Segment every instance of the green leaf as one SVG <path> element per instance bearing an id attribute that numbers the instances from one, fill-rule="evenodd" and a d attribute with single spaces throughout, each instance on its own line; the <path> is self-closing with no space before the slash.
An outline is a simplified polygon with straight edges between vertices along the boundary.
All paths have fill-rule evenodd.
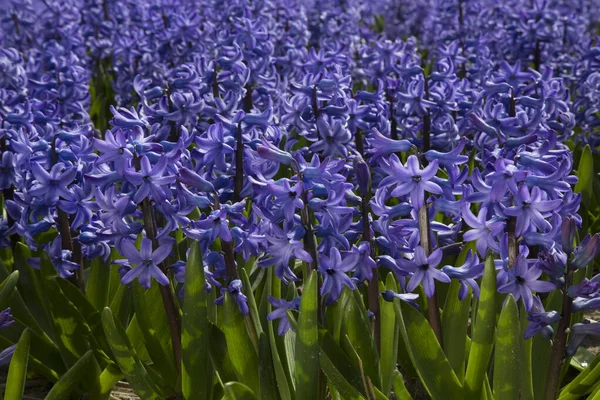
<path id="1" fill-rule="evenodd" d="M 259 361 L 256 348 L 250 337 L 244 318 L 239 308 L 229 292 L 226 291 L 222 309 L 222 321 L 221 328 L 226 338 L 228 352 L 237 375 L 239 381 L 252 389 L 254 393 L 259 393 L 259 379 L 258 375 L 259 365 Z"/>
<path id="2" fill-rule="evenodd" d="M 520 372 L 521 357 L 520 340 L 520 325 L 517 305 L 513 296 L 509 294 L 504 303 L 499 319 L 496 333 L 495 346 L 493 386 L 494 397 L 498 400 L 514 400 L 520 397 L 521 388 L 520 381 L 521 377 Z"/>
<path id="3" fill-rule="evenodd" d="M 593 196 L 594 166 L 592 152 L 590 146 L 586 145 L 583 150 L 577 170 L 578 181 L 575 187 L 574 193 L 581 193 L 581 199 L 586 211 L 591 209 Z"/>
<path id="4" fill-rule="evenodd" d="M 395 299 L 394 301 L 397 317 L 400 323 L 400 332 L 408 348 L 409 355 L 416 369 L 425 388 L 434 400 L 443 399 L 460 399 L 464 397 L 462 387 L 442 349 L 429 323 L 421 313 L 410 305 Z"/>
<path id="5" fill-rule="evenodd" d="M 30 344 L 30 339 L 31 335 L 29 329 L 25 329 L 22 334 L 17 344 L 10 363 L 4 395 L 4 400 L 21 400 L 23 397 L 25 383 L 27 376 L 27 367 L 29 358 Z"/>
<path id="6" fill-rule="evenodd" d="M 539 334 L 533 337 L 532 352 L 532 359 L 536 361 L 532 363 L 532 376 L 534 395 L 534 399 L 542 399 L 546 388 L 546 380 L 551 356 L 552 342 Z M 544 308 L 547 310 L 555 310 L 560 313 L 562 308 L 563 295 L 561 290 L 552 291 L 545 302 Z M 556 325 L 552 328 L 556 330 Z"/>
<path id="7" fill-rule="evenodd" d="M 340 393 L 350 397 L 355 396 L 355 391 L 364 397 L 367 390 L 360 371 L 354 364 L 352 360 L 335 341 L 332 335 L 326 329 L 320 329 L 319 334 L 320 358 L 323 370 L 329 380 Z M 350 384 L 351 389 L 346 386 Z"/>
<path id="8" fill-rule="evenodd" d="M 92 305 L 99 311 L 103 310 L 109 303 L 110 277 L 111 273 L 110 264 L 110 260 L 103 262 L 101 258 L 96 258 L 91 261 L 90 272 L 87 282 L 86 289 L 86 295 Z"/>
<path id="9" fill-rule="evenodd" d="M 145 346 L 156 370 L 160 373 L 166 383 L 174 390 L 178 377 L 177 367 L 174 360 L 173 354 L 169 352 L 170 358 L 163 348 L 159 339 L 155 325 L 157 321 L 156 315 L 151 315 L 146 299 L 145 293 L 145 289 L 139 285 L 133 284 L 133 302 L 138 324 L 139 324 L 145 344 Z"/>
<path id="10" fill-rule="evenodd" d="M 77 308 L 91 330 L 91 335 L 88 336 L 91 344 L 96 351 L 95 354 L 101 360 L 109 362 L 110 347 L 106 339 L 102 325 L 100 312 L 91 304 L 83 293 L 73 284 L 56 276 L 54 279 L 64 294 Z"/>
<path id="11" fill-rule="evenodd" d="M 150 377 L 146 369 L 135 352 L 129 340 L 123 327 L 118 320 L 115 319 L 110 309 L 106 307 L 102 313 L 102 321 L 104 329 L 114 357 L 120 369 L 124 374 L 135 393 L 144 399 L 160 399 L 164 397 L 159 394 L 158 389 Z"/>
<path id="12" fill-rule="evenodd" d="M 230 357 L 230 354 L 227 347 L 226 339 L 224 333 L 219 328 L 212 324 L 210 324 L 210 340 L 209 353 L 212 364 L 219 377 L 220 381 L 227 382 L 236 380 L 236 372 Z"/>
<path id="13" fill-rule="evenodd" d="M 249 313 L 250 319 L 246 319 L 250 322 L 248 329 L 253 329 L 253 336 L 258 337 L 262 331 L 262 326 L 260 320 L 257 306 L 253 290 L 247 291 Z M 244 288 L 251 288 L 252 286 L 249 279 L 246 271 L 244 268 L 240 268 L 240 277 Z"/>
<path id="14" fill-rule="evenodd" d="M 63 400 L 69 398 L 69 395 L 76 390 L 81 381 L 85 380 L 87 375 L 89 375 L 94 367 L 95 360 L 92 351 L 90 350 L 83 355 L 53 386 L 52 388 L 45 398 L 45 400 Z"/>
<path id="15" fill-rule="evenodd" d="M 382 350 L 380 356 L 380 366 L 382 377 L 382 387 L 383 393 L 389 396 L 393 383 L 394 376 L 396 369 L 396 362 L 398 353 L 399 325 L 396 320 L 396 316 L 393 303 L 386 301 L 381 297 L 380 300 L 380 314 L 381 318 L 380 342 Z M 386 284 L 385 288 L 388 290 L 397 291 L 393 273 L 388 273 L 386 280 Z"/>
<path id="16" fill-rule="evenodd" d="M 343 399 L 364 399 L 363 394 L 367 389 L 360 373 L 354 365 L 352 361 L 344 352 L 334 340 L 332 336 L 324 329 L 319 332 L 320 338 L 320 361 L 322 369 L 330 384 L 339 392 Z"/>
<path id="17" fill-rule="evenodd" d="M 42 286 L 49 312 L 52 317 L 52 322 L 55 335 L 55 339 L 65 364 L 69 367 L 74 365 L 90 348 L 90 344 L 87 337 L 91 336 L 91 329 L 73 303 L 69 301 L 63 293 L 55 279 L 56 273 L 47 253 L 43 252 L 41 256 L 41 280 Z"/>
<path id="18" fill-rule="evenodd" d="M 406 388 L 402 374 L 397 370 L 395 370 L 393 378 L 393 384 L 394 392 L 399 400 L 413 400 L 411 395 Z"/>
<path id="19" fill-rule="evenodd" d="M 350 291 L 349 299 L 344 310 L 344 318 L 342 328 L 342 347 L 352 358 L 353 351 L 345 347 L 345 342 L 343 338 L 346 335 L 361 360 L 365 373 L 376 387 L 381 388 L 381 372 L 379 366 L 379 359 L 369 320 L 368 315 L 360 294 L 358 290 Z"/>
<path id="20" fill-rule="evenodd" d="M 19 320 L 33 331 L 43 336 L 46 336 L 46 334 L 28 308 L 18 290 L 13 293 L 9 302 L 11 309 L 11 313 L 15 319 Z M 0 260 L 0 279 L 6 280 L 10 274 L 6 268 L 5 264 Z M 0 287 L 4 287 L 6 281 L 0 285 Z M 13 273 L 18 271 L 16 269 Z M 17 286 L 18 288 L 18 281 Z"/>
<path id="21" fill-rule="evenodd" d="M 464 385 L 465 385 L 465 395 L 467 399 L 479 400 L 481 397 L 481 390 L 491 355 L 494 343 L 494 336 L 496 321 L 496 272 L 492 256 L 488 255 L 486 259 L 484 273 L 481 285 L 480 299 L 479 299 L 475 323 L 472 329 L 472 341 L 470 349 Z"/>
<path id="22" fill-rule="evenodd" d="M 18 242 L 16 246 L 14 255 L 15 259 L 14 268 L 19 271 L 19 276 L 18 289 L 27 307 L 31 312 L 35 319 L 46 333 L 52 336 L 52 326 L 50 322 L 51 318 L 46 308 L 47 302 L 42 300 L 42 291 L 39 279 L 39 272 L 30 267 L 26 260 L 32 256 L 30 249 L 22 243 Z"/>
<path id="23" fill-rule="evenodd" d="M 468 295 L 461 301 L 458 296 L 461 284 L 458 280 L 452 280 L 447 294 L 442 316 L 442 326 L 444 351 L 460 382 L 464 381 L 467 333 L 471 308 L 471 302 L 472 292 L 469 288 Z"/>
<path id="24" fill-rule="evenodd" d="M 274 369 L 277 384 L 280 396 L 282 400 L 292 400 L 292 394 L 290 391 L 290 387 L 292 384 L 292 378 L 288 371 L 285 369 L 281 360 L 285 357 L 285 346 L 278 346 L 278 339 L 281 344 L 283 338 L 275 335 L 274 321 L 267 321 L 268 335 Z M 267 281 L 263 296 L 266 302 L 265 309 L 265 315 L 271 311 L 271 305 L 268 301 L 268 296 L 273 295 L 273 287 L 280 284 L 280 281 L 274 276 L 272 267 L 267 270 Z M 277 296 L 281 295 L 279 289 Z M 280 285 L 276 288 L 280 289 Z"/>
<path id="25" fill-rule="evenodd" d="M 238 382 L 230 382 L 224 385 L 224 389 L 225 399 L 230 400 L 258 400 L 258 399 L 251 389 L 245 385 Z"/>
<path id="26" fill-rule="evenodd" d="M 42 336 L 31 330 L 30 349 L 30 353 L 29 366 L 31 370 L 36 372 L 52 381 L 58 379 L 58 376 L 65 372 L 66 368 L 64 364 L 59 351 L 55 344 L 45 336 Z M 16 320 L 13 324 L 2 329 L 2 335 L 0 335 L 0 344 L 1 348 L 6 348 L 18 342 L 23 332 L 27 327 L 23 325 L 20 321 Z"/>
<path id="27" fill-rule="evenodd" d="M 316 271 L 312 271 L 311 275 L 306 283 L 301 297 L 296 342 L 295 379 L 296 395 L 297 399 L 319 399 L 319 385 L 320 377 L 318 331 L 318 294 L 317 292 L 318 280 Z"/>
<path id="28" fill-rule="evenodd" d="M 207 295 L 205 289 L 205 280 L 202 256 L 198 242 L 194 240 L 191 245 L 186 265 L 185 276 L 184 296 L 182 326 L 182 388 L 184 397 L 189 400 L 199 400 L 210 399 L 212 384 L 212 367 L 210 363 L 209 350 L 209 324 L 207 312 Z"/>
<path id="29" fill-rule="evenodd" d="M 269 342 L 266 334 L 262 332 L 259 338 L 259 358 L 261 361 L 259 365 L 260 393 L 261 399 L 268 400 L 276 400 L 280 399 L 277 387 L 277 382 L 275 378 L 275 374 Z"/>
<path id="30" fill-rule="evenodd" d="M 124 375 L 115 363 L 110 363 L 101 373 L 99 379 L 99 384 L 100 388 L 98 397 L 103 400 L 108 399 L 114 387 L 121 379 Z"/>
<path id="31" fill-rule="evenodd" d="M 19 277 L 19 270 L 12 272 L 9 277 L 4 280 L 0 286 L 1 287 L 0 294 L 0 311 L 8 307 L 9 303 L 17 285 Z"/>
<path id="32" fill-rule="evenodd" d="M 527 314 L 523 302 L 519 302 L 520 331 L 519 338 L 520 342 L 521 372 L 521 390 L 520 394 L 521 400 L 534 400 L 533 381 L 533 361 L 532 357 L 533 339 L 524 339 L 527 322 Z"/>

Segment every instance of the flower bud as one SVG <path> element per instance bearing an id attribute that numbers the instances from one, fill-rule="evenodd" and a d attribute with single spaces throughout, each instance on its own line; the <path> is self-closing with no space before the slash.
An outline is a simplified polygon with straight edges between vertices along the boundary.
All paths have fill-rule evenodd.
<path id="1" fill-rule="evenodd" d="M 366 196 L 370 190 L 371 184 L 371 176 L 368 165 L 366 163 L 359 155 L 355 159 L 354 166 L 357 179 L 359 192 L 362 196 Z"/>
<path id="2" fill-rule="evenodd" d="M 575 251 L 575 256 L 572 262 L 573 267 L 577 269 L 585 268 L 589 263 L 593 261 L 600 252 L 600 235 L 597 233 L 590 237 L 589 234 Z"/>
<path id="3" fill-rule="evenodd" d="M 291 154 L 279 149 L 270 143 L 263 139 L 263 144 L 257 146 L 257 152 L 260 157 L 268 160 L 277 162 L 283 164 L 289 164 L 293 161 Z"/>
<path id="4" fill-rule="evenodd" d="M 561 236 L 562 248 L 564 252 L 568 254 L 573 252 L 574 248 L 573 245 L 576 232 L 576 222 L 572 216 L 568 216 L 562 221 L 561 232 Z"/>

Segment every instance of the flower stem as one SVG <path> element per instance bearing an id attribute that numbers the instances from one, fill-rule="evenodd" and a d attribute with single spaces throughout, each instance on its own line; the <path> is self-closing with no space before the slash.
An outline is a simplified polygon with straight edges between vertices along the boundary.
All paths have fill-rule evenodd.
<path id="1" fill-rule="evenodd" d="M 181 319 L 179 309 L 177 304 L 170 283 L 169 286 L 158 285 L 167 317 L 171 335 L 173 352 L 179 375 L 181 375 L 182 345 L 181 344 Z M 147 238 L 152 241 L 153 250 L 158 249 L 157 232 L 152 207 L 148 198 L 145 198 L 142 202 L 142 217 Z M 167 266 L 162 262 L 157 266 L 168 276 Z M 140 161 L 138 157 L 134 157 L 134 162 L 136 170 L 140 170 Z"/>
<path id="2" fill-rule="evenodd" d="M 433 295 L 427 298 L 428 305 L 427 318 L 441 346 L 443 343 L 442 328 L 437 295 L 437 291 L 434 291 Z M 426 204 L 419 210 L 418 215 L 420 238 L 420 242 L 427 256 L 431 255 L 431 245 L 429 240 L 430 224 Z"/>
<path id="3" fill-rule="evenodd" d="M 563 292 L 563 303 L 561 315 L 558 326 L 557 334 L 552 346 L 551 355 L 546 381 L 545 400 L 556 400 L 560 384 L 560 377 L 562 364 L 565 358 L 565 353 L 568 333 L 567 331 L 570 325 L 573 304 L 573 300 L 568 294 L 568 289 L 572 284 L 573 280 L 574 270 L 568 262 L 568 271 L 565 278 L 565 284 Z"/>
<path id="4" fill-rule="evenodd" d="M 380 351 L 380 329 L 381 325 L 380 318 L 379 293 L 379 281 L 377 269 L 373 269 L 373 275 L 368 284 L 368 304 L 369 310 L 373 313 L 374 317 L 371 322 L 371 326 L 375 339 L 376 347 L 379 353 Z M 362 240 L 368 242 L 370 247 L 371 257 L 375 260 L 375 252 L 371 230 L 369 215 L 369 203 L 371 195 L 370 189 L 367 194 L 361 198 L 361 209 L 362 227 L 363 231 Z M 361 131 L 358 129 L 355 135 L 356 148 L 360 155 L 364 157 L 364 149 L 363 136 Z"/>

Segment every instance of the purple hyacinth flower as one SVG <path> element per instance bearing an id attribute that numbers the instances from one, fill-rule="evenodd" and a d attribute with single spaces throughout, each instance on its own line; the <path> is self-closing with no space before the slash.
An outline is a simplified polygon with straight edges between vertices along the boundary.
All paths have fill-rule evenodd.
<path id="1" fill-rule="evenodd" d="M 12 358 L 14 352 L 16 348 L 16 344 L 15 344 L 8 347 L 1 352 L 0 353 L 0 367 L 8 366 L 9 365 Z"/>
<path id="2" fill-rule="evenodd" d="M 442 190 L 440 186 L 432 181 L 438 169 L 438 163 L 437 159 L 421 170 L 417 157 L 414 155 L 409 156 L 405 165 L 403 165 L 394 153 L 387 162 L 385 159 L 381 163 L 381 167 L 389 176 L 385 177 L 380 183 L 381 188 L 394 184 L 397 186 L 391 191 L 391 196 L 398 197 L 410 194 L 412 204 L 415 210 L 419 210 L 425 204 L 425 191 L 437 194 L 442 194 Z"/>
<path id="3" fill-rule="evenodd" d="M 337 155 L 345 157 L 348 153 L 347 144 L 351 141 L 352 137 L 351 133 L 345 128 L 341 121 L 335 119 L 331 125 L 326 121 L 324 117 L 319 117 L 317 121 L 318 131 L 321 139 L 311 145 L 310 150 L 313 152 L 321 152 L 322 155 L 327 156 L 332 156 Z"/>
<path id="4" fill-rule="evenodd" d="M 598 233 L 591 236 L 588 234 L 581 243 L 574 251 L 574 258 L 572 262 L 573 267 L 579 269 L 584 268 L 597 257 L 600 252 L 600 234 Z"/>
<path id="5" fill-rule="evenodd" d="M 533 305 L 531 310 L 529 311 L 526 319 L 530 322 L 526 329 L 524 336 L 527 339 L 531 338 L 541 331 L 545 338 L 552 338 L 553 330 L 550 325 L 560 320 L 561 316 L 557 311 L 552 310 L 548 312 L 545 311 L 542 303 L 539 297 L 535 296 L 533 299 Z"/>
<path id="6" fill-rule="evenodd" d="M 519 254 L 516 260 L 514 268 L 507 271 L 503 270 L 498 274 L 506 275 L 505 277 L 499 276 L 498 278 L 499 282 L 505 282 L 498 287 L 499 293 L 512 293 L 517 302 L 522 296 L 526 311 L 532 310 L 533 305 L 533 296 L 532 292 L 550 292 L 557 287 L 552 283 L 547 281 L 537 280 L 543 272 L 535 266 L 528 267 L 528 263 L 525 254 Z"/>
<path id="7" fill-rule="evenodd" d="M 61 197 L 64 199 L 70 200 L 74 198 L 73 194 L 68 188 L 77 174 L 77 168 L 73 167 L 65 168 L 64 163 L 56 163 L 48 173 L 38 162 L 33 162 L 31 166 L 31 171 L 36 181 L 29 191 L 29 195 L 36 197 L 43 197 L 46 204 L 54 204 Z"/>
<path id="8" fill-rule="evenodd" d="M 249 311 L 248 304 L 247 306 L 248 298 L 242 292 L 242 283 L 240 279 L 236 279 L 229 283 L 228 288 L 221 288 L 221 296 L 213 302 L 218 305 L 222 305 L 224 300 L 226 290 L 228 292 L 229 292 L 238 306 L 241 312 L 244 316 L 248 315 Z"/>
<path id="9" fill-rule="evenodd" d="M 141 171 L 127 170 L 123 172 L 128 181 L 137 187 L 132 200 L 137 204 L 141 203 L 150 193 L 156 202 L 161 203 L 167 199 L 167 195 L 163 186 L 173 183 L 177 178 L 173 175 L 163 175 L 168 166 L 168 159 L 163 156 L 153 167 L 148 158 L 144 155 L 141 159 Z"/>
<path id="10" fill-rule="evenodd" d="M 156 265 L 161 263 L 170 255 L 172 244 L 166 244 L 159 246 L 156 250 L 152 251 L 152 241 L 147 238 L 143 238 L 139 252 L 135 247 L 131 241 L 124 240 L 121 245 L 121 251 L 130 263 L 137 266 L 128 271 L 121 279 L 121 283 L 126 284 L 131 283 L 137 276 L 140 285 L 149 290 L 152 276 L 160 285 L 167 286 L 171 283 L 168 278 L 161 269 Z"/>
<path id="11" fill-rule="evenodd" d="M 350 263 L 343 262 L 341 255 L 338 249 L 332 246 L 329 253 L 329 257 L 323 255 L 319 255 L 319 264 L 318 268 L 324 278 L 320 293 L 322 297 L 329 292 L 329 295 L 326 301 L 327 306 L 333 303 L 340 297 L 344 285 L 353 291 L 356 288 L 351 278 L 346 274 L 355 267 Z"/>
<path id="12" fill-rule="evenodd" d="M 257 152 L 259 156 L 264 159 L 280 163 L 287 165 L 293 161 L 291 154 L 285 151 L 281 150 L 272 143 L 263 137 L 261 140 L 261 144 L 257 146 Z"/>
<path id="13" fill-rule="evenodd" d="M 424 291 L 427 297 L 431 298 L 435 292 L 435 280 L 446 283 L 450 283 L 450 278 L 446 273 L 441 271 L 436 268 L 442 260 L 443 253 L 441 248 L 435 249 L 428 257 L 423 247 L 417 246 L 414 252 L 414 256 L 412 260 L 408 260 L 401 258 L 397 260 L 399 265 L 402 270 L 413 273 L 407 287 L 407 292 L 412 292 L 419 284 L 423 284 Z"/>
<path id="14" fill-rule="evenodd" d="M 508 207 L 504 209 L 504 213 L 517 218 L 515 234 L 520 236 L 526 233 L 532 225 L 536 227 L 542 232 L 546 232 L 552 229 L 551 225 L 545 218 L 549 216 L 551 211 L 555 210 L 561 205 L 561 200 L 542 200 L 542 192 L 538 187 L 534 187 L 530 192 L 527 185 L 523 184 L 519 187 L 515 197 L 515 206 Z"/>
<path id="15" fill-rule="evenodd" d="M 459 300 L 463 300 L 466 296 L 468 292 L 468 286 L 472 289 L 475 297 L 479 298 L 480 290 L 479 286 L 476 280 L 483 275 L 484 267 L 484 263 L 481 263 L 476 253 L 469 249 L 464 264 L 459 267 L 453 267 L 449 265 L 443 267 L 442 271 L 448 275 L 452 279 L 458 279 L 461 285 L 458 294 Z"/>
<path id="16" fill-rule="evenodd" d="M 203 219 L 192 224 L 193 228 L 210 232 L 209 238 L 209 242 L 213 243 L 218 236 L 222 241 L 229 242 L 233 241 L 227 218 L 227 213 L 226 209 L 214 210 L 206 219 Z"/>
<path id="17" fill-rule="evenodd" d="M 278 331 L 278 335 L 283 336 L 288 330 L 292 328 L 287 315 L 287 310 L 294 310 L 298 311 L 300 304 L 300 298 L 298 297 L 290 301 L 287 301 L 283 299 L 277 299 L 269 295 L 268 300 L 275 309 L 267 315 L 267 320 L 271 321 L 279 318 Z"/>
<path id="18" fill-rule="evenodd" d="M 490 246 L 490 242 L 494 242 L 496 237 L 504 231 L 505 223 L 503 219 L 497 216 L 493 216 L 490 220 L 487 219 L 488 211 L 487 207 L 482 207 L 479 212 L 476 218 L 469 208 L 465 207 L 462 214 L 465 222 L 473 229 L 464 233 L 463 239 L 468 242 L 476 240 L 476 247 L 478 252 L 481 256 L 485 255 L 487 250 Z"/>
<path id="19" fill-rule="evenodd" d="M 419 296 L 418 294 L 414 293 L 397 293 L 390 290 L 386 290 L 380 294 L 385 301 L 392 302 L 396 298 L 400 300 L 409 303 L 415 307 L 419 307 L 415 301 Z"/>
<path id="20" fill-rule="evenodd" d="M 7 308 L 1 312 L 0 313 L 0 328 L 4 328 L 9 326 L 13 324 L 14 322 L 10 307 L 8 308 Z"/>
<path id="21" fill-rule="evenodd" d="M 259 261 L 258 265 L 263 268 L 275 265 L 275 273 L 277 277 L 287 284 L 287 279 L 293 280 L 297 280 L 296 276 L 290 268 L 289 264 L 292 259 L 298 259 L 307 262 L 313 262 L 312 258 L 308 252 L 303 248 L 303 244 L 301 240 L 304 237 L 305 231 L 300 225 L 286 235 L 278 226 L 274 226 L 272 234 L 265 237 L 269 244 L 265 253 L 271 257 Z"/>
<path id="22" fill-rule="evenodd" d="M 278 205 L 283 214 L 286 221 L 291 222 L 293 221 L 296 209 L 301 209 L 304 207 L 304 203 L 301 198 L 303 191 L 303 182 L 298 182 L 292 187 L 288 179 L 283 179 L 281 185 L 277 184 L 268 184 L 267 187 L 272 195 L 275 196 L 274 203 Z"/>
<path id="23" fill-rule="evenodd" d="M 593 323 L 588 320 L 584 320 L 583 323 L 578 323 L 574 324 L 571 328 L 571 337 L 566 349 L 566 355 L 569 357 L 573 356 L 576 352 L 577 348 L 580 346 L 587 336 L 600 336 L 600 322 Z"/>

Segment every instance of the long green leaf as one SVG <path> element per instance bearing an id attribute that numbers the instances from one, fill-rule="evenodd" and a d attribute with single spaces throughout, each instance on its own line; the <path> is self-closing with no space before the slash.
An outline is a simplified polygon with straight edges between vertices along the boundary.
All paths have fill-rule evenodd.
<path id="1" fill-rule="evenodd" d="M 220 381 L 224 382 L 235 381 L 236 379 L 236 372 L 230 357 L 230 353 L 228 350 L 226 339 L 224 333 L 216 326 L 210 323 L 210 339 L 209 354 L 213 366 L 218 375 Z"/>
<path id="2" fill-rule="evenodd" d="M 469 321 L 469 316 L 471 309 L 471 302 L 472 292 L 470 288 L 464 300 L 460 300 L 458 296 L 461 284 L 458 280 L 453 280 L 447 293 L 442 315 L 442 321 L 443 343 L 444 351 L 460 382 L 464 382 L 467 332 Z M 457 259 L 457 265 L 461 265 L 464 261 L 468 249 L 466 247 Z"/>
<path id="3" fill-rule="evenodd" d="M 238 382 L 230 382 L 224 385 L 224 392 L 226 400 L 259 400 L 249 387 Z"/>
<path id="4" fill-rule="evenodd" d="M 19 279 L 19 270 L 12 272 L 6 280 L 1 284 L 0 297 L 0 311 L 8 307 L 12 296 L 14 292 Z"/>
<path id="5" fill-rule="evenodd" d="M 594 166 L 592 152 L 589 144 L 584 147 L 577 169 L 578 182 L 575 186 L 574 193 L 581 193 L 581 199 L 586 211 L 590 210 L 592 202 L 593 196 L 594 170 Z"/>
<path id="6" fill-rule="evenodd" d="M 30 345 L 30 339 L 31 335 L 29 329 L 25 329 L 18 343 L 17 344 L 10 363 L 6 384 L 4 396 L 4 400 L 22 400 L 24 389 L 27 376 L 27 369 L 29 357 Z"/>
<path id="7" fill-rule="evenodd" d="M 494 373 L 493 386 L 494 398 L 498 400 L 511 400 L 518 399 L 521 391 L 521 387 L 520 382 L 521 378 L 520 371 L 521 362 L 520 339 L 520 325 L 517 305 L 513 296 L 509 295 L 506 299 L 499 318 L 498 323 L 495 342 L 496 349 L 494 359 Z"/>
<path id="8" fill-rule="evenodd" d="M 413 307 L 397 299 L 394 300 L 396 312 L 400 323 L 400 331 L 408 347 L 411 360 L 415 366 L 423 384 L 433 400 L 452 399 L 462 399 L 464 395 L 462 386 L 459 381 L 443 351 L 429 323 L 421 313 Z"/>
<path id="9" fill-rule="evenodd" d="M 396 369 L 396 363 L 398 352 L 399 330 L 399 325 L 396 320 L 396 316 L 393 303 L 386 301 L 381 296 L 380 301 L 380 311 L 381 319 L 380 342 L 382 350 L 380 356 L 380 366 L 382 377 L 382 389 L 383 393 L 389 396 L 393 383 L 394 376 Z M 397 291 L 393 273 L 388 273 L 386 280 L 386 284 L 385 288 L 388 290 Z"/>
<path id="10" fill-rule="evenodd" d="M 19 291 L 18 291 L 13 292 L 10 303 L 11 313 L 14 318 L 19 320 L 33 331 L 43 336 L 47 335 L 42 329 L 38 322 L 32 314 L 23 299 Z M 6 280 L 10 274 L 5 265 L 1 260 L 0 262 L 0 279 Z M 16 270 L 12 272 L 19 272 Z"/>
<path id="11" fill-rule="evenodd" d="M 119 367 L 126 377 L 131 386 L 138 395 L 144 399 L 159 399 L 163 397 L 159 393 L 159 391 L 151 379 L 146 369 L 135 353 L 122 325 L 114 317 L 110 309 L 106 307 L 102 313 L 102 322 L 114 357 Z"/>
<path id="12" fill-rule="evenodd" d="M 88 277 L 86 288 L 86 295 L 92 305 L 99 311 L 103 310 L 103 308 L 109 305 L 110 277 L 111 273 L 110 264 L 110 260 L 103 262 L 101 258 L 96 258 L 91 261 L 89 279 Z"/>
<path id="13" fill-rule="evenodd" d="M 83 355 L 53 386 L 51 390 L 44 399 L 47 400 L 63 400 L 69 398 L 69 395 L 76 390 L 80 382 L 86 378 L 86 375 L 90 374 L 90 369 L 93 368 L 93 364 L 94 360 L 92 351 L 90 350 Z"/>
<path id="14" fill-rule="evenodd" d="M 354 396 L 357 391 L 362 397 L 366 397 L 367 389 L 360 370 L 354 364 L 352 360 L 336 342 L 332 335 L 326 329 L 319 329 L 320 358 L 323 370 L 329 380 L 340 393 L 350 396 Z M 345 385 L 350 385 L 354 390 L 348 389 Z"/>
<path id="15" fill-rule="evenodd" d="M 413 400 L 411 395 L 406 388 L 402 374 L 396 370 L 393 377 L 393 384 L 394 392 L 399 400 Z"/>
<path id="16" fill-rule="evenodd" d="M 43 290 L 52 320 L 56 341 L 64 361 L 67 366 L 72 366 L 90 349 L 89 336 L 92 336 L 90 328 L 77 308 L 64 294 L 55 279 L 56 273 L 47 253 L 43 252 L 41 258 L 41 281 Z"/>
<path id="17" fill-rule="evenodd" d="M 295 379 L 296 395 L 296 399 L 319 399 L 319 389 L 320 373 L 319 358 L 318 327 L 317 314 L 318 316 L 317 272 L 313 271 L 305 285 L 303 293 L 301 298 L 296 341 Z"/>
<path id="18" fill-rule="evenodd" d="M 226 292 L 222 309 L 222 323 L 221 328 L 226 338 L 228 352 L 240 382 L 251 388 L 254 393 L 259 393 L 259 379 L 258 375 L 259 365 L 257 350 L 252 341 L 242 314 L 239 308 L 229 292 Z"/>
<path id="19" fill-rule="evenodd" d="M 191 245 L 187 261 L 185 275 L 184 297 L 182 327 L 182 388 L 184 397 L 189 400 L 201 400 L 210 399 L 212 387 L 212 368 L 209 355 L 209 324 L 207 312 L 207 295 L 205 289 L 205 280 L 202 256 L 198 242 L 194 240 Z"/>
<path id="20" fill-rule="evenodd" d="M 270 346 L 266 333 L 262 332 L 259 338 L 259 358 L 261 361 L 259 365 L 260 393 L 261 399 L 268 400 L 278 400 L 280 399 L 277 387 L 277 381 L 276 381 Z"/>
<path id="21" fill-rule="evenodd" d="M 31 252 L 29 248 L 22 243 L 18 242 L 16 246 L 14 255 L 15 259 L 14 268 L 19 271 L 19 276 L 18 289 L 24 301 L 31 313 L 42 328 L 52 338 L 53 332 L 51 318 L 46 306 L 47 302 L 42 300 L 42 292 L 41 285 L 39 281 L 39 272 L 30 267 L 27 261 L 31 256 Z"/>
<path id="22" fill-rule="evenodd" d="M 472 330 L 472 341 L 470 349 L 465 380 L 465 395 L 467 399 L 479 400 L 481 397 L 481 390 L 489 362 L 494 343 L 494 336 L 496 321 L 496 272 L 492 256 L 490 254 L 486 260 L 475 324 Z"/>
<path id="23" fill-rule="evenodd" d="M 344 316 L 342 331 L 342 337 L 347 336 L 361 361 L 365 373 L 376 387 L 381 388 L 381 372 L 379 366 L 379 359 L 376 346 L 371 331 L 371 327 L 366 308 L 363 302 L 359 291 L 355 290 L 350 292 L 350 297 L 343 312 Z M 341 342 L 344 349 L 352 358 L 354 351 L 345 347 L 345 342 L 342 338 Z"/>
<path id="24" fill-rule="evenodd" d="M 176 365 L 172 353 L 166 353 L 159 339 L 155 325 L 157 319 L 151 313 L 146 300 L 145 291 L 140 285 L 133 285 L 134 294 L 133 297 L 134 308 L 138 323 L 141 329 L 146 348 L 155 368 L 161 375 L 166 383 L 173 389 L 175 389 L 178 374 Z"/>
<path id="25" fill-rule="evenodd" d="M 292 384 L 292 378 L 290 374 L 285 371 L 282 361 L 283 357 L 285 360 L 285 347 L 281 345 L 281 348 L 277 345 L 278 341 L 282 339 L 281 337 L 276 337 L 275 334 L 274 321 L 267 321 L 268 336 L 276 380 L 280 396 L 282 400 L 292 400 L 293 396 L 290 391 L 290 387 Z M 267 281 L 265 289 L 263 293 L 263 298 L 266 303 L 265 317 L 271 310 L 271 305 L 268 301 L 268 296 L 272 295 L 274 286 L 280 284 L 279 280 L 274 276 L 272 267 L 267 270 Z M 277 296 L 280 296 L 280 290 L 278 290 Z M 276 280 L 275 284 L 272 280 Z M 279 285 L 276 289 L 280 289 Z M 283 356 L 279 353 L 283 353 Z"/>
<path id="26" fill-rule="evenodd" d="M 532 357 L 533 339 L 525 339 L 525 331 L 528 323 L 526 319 L 528 314 L 525 310 L 523 302 L 520 302 L 519 307 L 520 327 L 521 331 L 519 335 L 521 355 L 521 392 L 520 394 L 521 400 L 534 400 L 533 379 L 533 361 Z"/>

